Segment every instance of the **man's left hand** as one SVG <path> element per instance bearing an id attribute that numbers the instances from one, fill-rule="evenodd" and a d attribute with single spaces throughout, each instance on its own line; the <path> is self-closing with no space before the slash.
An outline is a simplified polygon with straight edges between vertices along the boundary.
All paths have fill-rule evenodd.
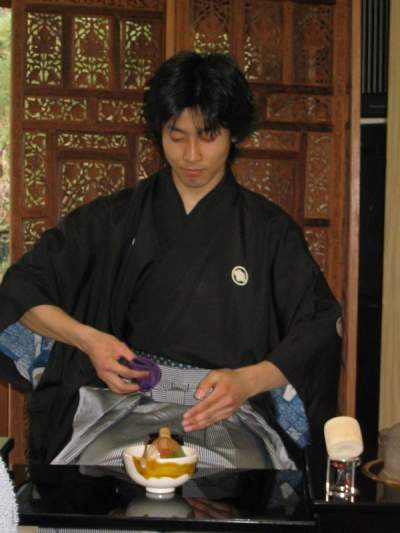
<path id="1" fill-rule="evenodd" d="M 213 370 L 199 383 L 195 397 L 201 401 L 184 414 L 182 425 L 185 432 L 200 430 L 229 417 L 237 411 L 240 407 L 252 394 L 252 390 L 251 383 L 248 378 L 245 368 L 237 369 L 225 369 Z"/>

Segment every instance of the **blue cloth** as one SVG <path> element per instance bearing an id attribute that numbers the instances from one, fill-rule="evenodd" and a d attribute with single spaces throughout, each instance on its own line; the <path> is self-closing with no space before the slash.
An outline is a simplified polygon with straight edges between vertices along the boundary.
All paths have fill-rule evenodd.
<path id="1" fill-rule="evenodd" d="M 271 390 L 270 394 L 273 400 L 275 409 L 275 414 L 278 422 L 287 434 L 296 442 L 299 447 L 304 448 L 311 443 L 310 429 L 308 420 L 303 403 L 293 386 L 289 384 L 283 387 Z"/>
<path id="2" fill-rule="evenodd" d="M 35 372 L 45 367 L 54 343 L 52 339 L 38 335 L 17 322 L 0 333 L 0 351 L 13 360 L 19 372 L 35 386 Z M 302 448 L 306 447 L 310 442 L 310 430 L 307 416 L 302 401 L 294 388 L 290 384 L 283 387 L 270 391 L 276 413 L 277 421 L 288 435 Z M 138 355 L 149 357 L 168 366 L 169 361 L 173 367 L 179 365 L 166 359 L 135 350 Z M 187 367 L 191 365 L 183 365 Z"/>
<path id="3" fill-rule="evenodd" d="M 16 367 L 23 377 L 34 384 L 34 375 L 36 371 L 45 367 L 47 363 L 54 341 L 54 340 L 38 335 L 18 322 L 16 322 L 0 333 L 0 352 L 13 360 Z"/>

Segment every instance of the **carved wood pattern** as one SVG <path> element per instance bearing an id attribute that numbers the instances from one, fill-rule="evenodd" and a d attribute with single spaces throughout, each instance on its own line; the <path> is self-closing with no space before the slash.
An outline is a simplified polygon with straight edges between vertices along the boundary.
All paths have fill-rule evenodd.
<path id="1" fill-rule="evenodd" d="M 87 100 L 83 98 L 57 97 L 40 97 L 30 96 L 25 98 L 25 119 L 39 122 L 43 121 L 82 122 L 87 119 Z"/>
<path id="2" fill-rule="evenodd" d="M 164 58 L 165 4 L 164 0 L 150 0 L 36 1 L 20 0 L 17 10 L 26 27 L 20 26 L 21 56 L 20 73 L 26 84 L 19 87 L 23 112 L 19 122 L 23 139 L 20 150 L 23 164 L 19 173 L 26 212 L 14 218 L 14 234 L 18 236 L 19 245 L 14 247 L 14 258 L 30 245 L 34 232 L 23 225 L 29 211 L 46 214 L 48 227 L 56 223 L 59 216 L 85 201 L 135 182 L 156 165 L 157 159 L 147 146 L 140 157 L 128 146 L 128 138 L 135 138 L 143 132 L 142 93 L 146 82 Z M 69 152 L 75 161 L 82 161 L 82 172 L 78 173 L 72 162 L 57 164 L 58 152 Z M 86 152 L 96 152 L 99 158 L 109 159 L 111 154 L 126 161 L 92 161 Z M 101 177 L 107 180 L 107 176 L 112 176 L 108 185 L 100 183 Z M 37 124 L 48 133 L 34 132 Z M 97 9 L 100 7 L 116 9 L 107 11 Z M 62 198 L 56 198 L 57 191 L 62 193 Z M 28 245 L 24 244 L 25 237 L 30 239 Z M 24 132 L 25 124 L 29 126 L 29 131 Z M 71 185 L 71 195 L 66 191 Z"/>
<path id="3" fill-rule="evenodd" d="M 142 10 L 159 12 L 164 10 L 165 0 L 25 0 L 25 4 L 27 5 L 31 4 L 38 5 L 42 4 L 50 7 L 56 5 L 58 6 L 101 7 L 114 9 L 119 8 L 135 10 Z"/>
<path id="4" fill-rule="evenodd" d="M 232 13 L 230 0 L 201 0 L 203 1 L 191 2 L 191 8 L 192 12 L 191 19 L 192 21 L 193 49 L 199 52 L 229 52 L 231 35 L 230 36 L 231 18 Z"/>
<path id="5" fill-rule="evenodd" d="M 111 19 L 107 17 L 103 17 L 75 16 L 74 21 L 73 35 L 74 37 L 73 72 L 73 86 L 80 88 L 105 89 L 110 88 L 111 57 L 110 56 L 110 43 Z"/>
<path id="6" fill-rule="evenodd" d="M 264 0 L 246 0 L 245 5 L 245 34 L 244 57 L 244 71 L 248 80 L 250 81 L 273 82 L 278 83 L 282 82 L 283 66 L 283 41 L 284 7 L 283 3 Z"/>
<path id="7" fill-rule="evenodd" d="M 108 122 L 114 124 L 132 124 L 140 126 L 144 124 L 142 108 L 143 106 L 141 102 L 137 102 L 130 100 L 102 99 L 99 101 L 98 120 L 100 122 Z"/>
<path id="8" fill-rule="evenodd" d="M 139 136 L 137 140 L 137 166 L 136 173 L 137 179 L 143 179 L 151 175 L 159 170 L 160 166 L 160 157 L 157 150 L 152 141 L 143 136 Z"/>
<path id="9" fill-rule="evenodd" d="M 324 274 L 328 277 L 328 230 L 325 228 L 306 227 L 304 231 L 305 238 L 307 242 L 309 248 L 315 260 L 319 265 Z"/>
<path id="10" fill-rule="evenodd" d="M 26 132 L 24 138 L 24 182 L 25 188 L 24 203 L 27 208 L 45 207 L 47 202 L 46 160 L 47 140 L 45 133 L 37 132 Z"/>
<path id="11" fill-rule="evenodd" d="M 62 16 L 57 14 L 45 13 L 27 13 L 27 33 L 26 42 L 27 46 L 26 55 L 26 80 L 27 84 L 35 86 L 60 86 L 62 83 Z"/>
<path id="12" fill-rule="evenodd" d="M 260 128 L 244 141 L 240 146 L 240 148 L 246 148 L 264 150 L 273 150 L 289 152 L 293 151 L 297 153 L 300 149 L 300 132 L 291 131 L 264 129 Z"/>
<path id="13" fill-rule="evenodd" d="M 46 229 L 46 219 L 25 219 L 23 223 L 23 232 L 24 252 L 28 251 L 33 245 L 40 236 Z"/>
<path id="14" fill-rule="evenodd" d="M 271 94 L 267 96 L 266 115 L 266 119 L 272 121 L 297 123 L 295 122 L 310 123 L 330 123 L 332 114 L 331 96 L 315 95 L 283 94 Z"/>
<path id="15" fill-rule="evenodd" d="M 333 6 L 319 5 L 296 4 L 294 16 L 294 82 L 301 84 L 330 85 L 332 76 L 332 64 Z"/>
<path id="16" fill-rule="evenodd" d="M 144 21 L 126 20 L 121 24 L 122 57 L 124 88 L 129 89 L 143 89 L 149 78 L 155 73 L 156 67 L 162 60 L 160 47 L 162 31 L 160 21 L 152 20 Z"/>
<path id="17" fill-rule="evenodd" d="M 333 164 L 332 160 L 333 150 L 332 135 L 328 133 L 310 133 L 308 136 L 306 160 L 306 176 L 305 199 L 305 216 L 308 218 L 325 219 L 329 219 L 329 189 Z"/>
<path id="18" fill-rule="evenodd" d="M 290 213 L 294 212 L 294 194 L 296 181 L 297 167 L 296 161 L 292 160 L 274 160 L 250 158 L 252 159 L 239 158 L 236 163 L 234 169 L 238 181 L 244 186 L 253 191 L 263 195 Z"/>
<path id="19" fill-rule="evenodd" d="M 111 134 L 89 133 L 80 133 L 60 132 L 57 137 L 57 144 L 59 148 L 74 150 L 126 150 L 128 145 L 127 136 L 122 134 Z"/>
<path id="20" fill-rule="evenodd" d="M 100 160 L 91 161 L 83 160 L 74 160 L 61 162 L 61 196 L 60 200 L 61 204 L 61 215 L 65 215 L 74 209 L 94 199 L 98 196 L 103 196 L 111 193 L 123 188 L 125 184 L 126 172 L 125 164 Z"/>

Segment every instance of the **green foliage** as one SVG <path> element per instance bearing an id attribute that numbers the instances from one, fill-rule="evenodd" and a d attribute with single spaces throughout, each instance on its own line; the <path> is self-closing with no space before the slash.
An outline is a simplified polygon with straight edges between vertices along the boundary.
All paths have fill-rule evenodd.
<path id="1" fill-rule="evenodd" d="M 11 10 L 9 9 L 0 8 L 0 152 L 8 147 L 9 139 L 9 126 L 10 122 L 9 118 L 10 108 L 10 85 L 11 63 Z"/>

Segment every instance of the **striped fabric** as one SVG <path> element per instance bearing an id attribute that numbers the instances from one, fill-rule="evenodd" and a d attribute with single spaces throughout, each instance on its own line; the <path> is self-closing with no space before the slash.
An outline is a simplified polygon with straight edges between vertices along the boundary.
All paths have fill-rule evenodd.
<path id="1" fill-rule="evenodd" d="M 208 374 L 209 370 L 195 368 L 183 369 L 160 365 L 162 377 L 158 385 L 148 392 L 124 396 L 115 394 L 108 390 L 85 387 L 80 388 L 80 400 L 73 424 L 73 434 L 71 440 L 54 460 L 52 464 L 68 464 L 97 465 L 122 467 L 121 450 L 130 445 L 144 443 L 150 433 L 158 432 L 160 426 L 168 426 L 173 433 L 183 434 L 181 423 L 183 413 L 196 402 L 194 395 L 199 382 Z M 200 468 L 273 468 L 279 470 L 287 470 L 296 469 L 295 465 L 288 455 L 280 437 L 246 401 L 233 416 L 204 430 L 184 434 L 185 443 L 194 447 L 198 450 L 200 458 Z"/>

